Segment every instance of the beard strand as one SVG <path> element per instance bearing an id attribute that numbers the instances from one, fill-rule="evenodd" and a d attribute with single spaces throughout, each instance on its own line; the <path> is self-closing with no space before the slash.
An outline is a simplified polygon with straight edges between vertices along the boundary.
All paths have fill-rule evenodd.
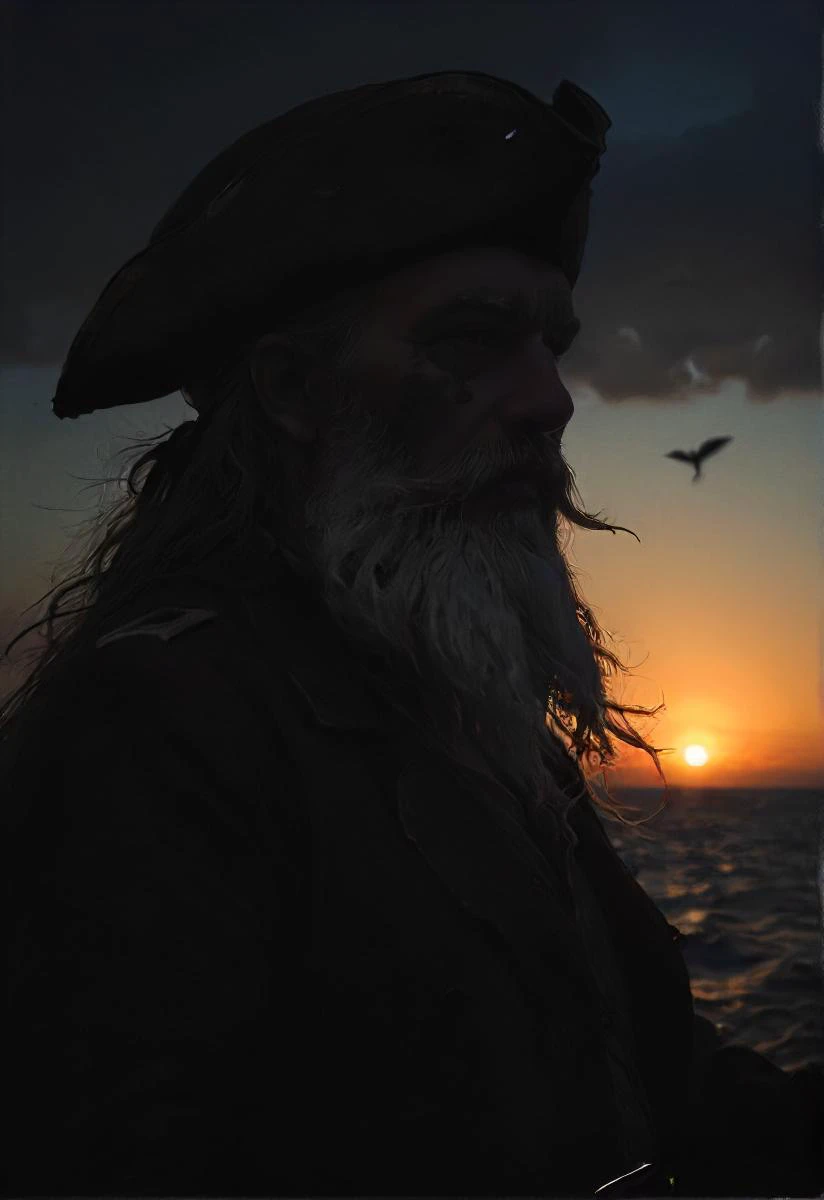
<path id="1" fill-rule="evenodd" d="M 561 816 L 567 797 L 547 775 L 547 761 L 569 764 L 569 751 L 547 722 L 551 698 L 565 697 L 576 722 L 598 723 L 605 701 L 601 668 L 578 616 L 578 602 L 564 555 L 559 548 L 556 499 L 570 476 L 557 448 L 546 471 L 547 491 L 532 508 L 502 509 L 484 521 L 468 519 L 454 496 L 460 478 L 462 495 L 489 478 L 490 450 L 460 465 L 461 475 L 440 481 L 410 476 L 403 448 L 391 452 L 382 427 L 376 438 L 351 425 L 337 430 L 322 448 L 316 474 L 321 483 L 306 499 L 304 518 L 308 553 L 328 612 L 344 636 L 361 650 L 373 685 L 400 716 L 455 761 L 485 762 L 489 773 L 514 790 L 527 809 L 547 808 Z M 513 463 L 502 460 L 495 475 Z"/>

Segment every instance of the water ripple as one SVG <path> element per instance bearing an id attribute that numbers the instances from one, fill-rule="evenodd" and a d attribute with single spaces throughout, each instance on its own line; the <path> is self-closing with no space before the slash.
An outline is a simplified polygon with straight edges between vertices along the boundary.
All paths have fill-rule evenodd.
<path id="1" fill-rule="evenodd" d="M 672 790 L 670 806 L 644 828 L 655 835 L 655 841 L 641 841 L 632 829 L 607 818 L 602 819 L 612 842 L 638 880 L 671 923 L 687 936 L 681 945 L 690 975 L 696 1012 L 714 1021 L 723 1040 L 747 1044 L 789 1071 L 808 1062 L 824 1063 L 824 982 L 822 978 L 822 921 L 817 883 L 819 837 L 824 821 L 824 793 L 806 791 L 749 792 L 726 790 L 681 793 Z M 653 812 L 661 798 L 656 792 L 614 789 L 619 797 Z"/>

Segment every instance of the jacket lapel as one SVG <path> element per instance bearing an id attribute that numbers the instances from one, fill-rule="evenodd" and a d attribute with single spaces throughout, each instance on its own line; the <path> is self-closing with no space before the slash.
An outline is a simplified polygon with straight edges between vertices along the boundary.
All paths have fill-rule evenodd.
<path id="1" fill-rule="evenodd" d="M 516 815 L 512 795 L 483 776 L 449 767 L 432 752 L 420 751 L 403 766 L 397 785 L 397 809 L 403 829 L 432 869 L 464 908 L 491 926 L 524 959 L 548 966 L 550 956 L 564 959 L 567 977 L 585 989 L 589 978 L 574 925 L 574 907 L 561 863 L 544 854 Z"/>

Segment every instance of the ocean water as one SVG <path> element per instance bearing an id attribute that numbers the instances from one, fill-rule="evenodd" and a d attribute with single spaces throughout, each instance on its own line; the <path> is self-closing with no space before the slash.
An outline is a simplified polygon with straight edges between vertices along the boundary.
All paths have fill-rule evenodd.
<path id="1" fill-rule="evenodd" d="M 713 1021 L 723 1041 L 747 1045 L 788 1071 L 812 1062 L 824 1065 L 824 929 L 821 890 L 824 880 L 820 849 L 824 832 L 824 791 L 672 790 L 668 807 L 643 827 L 656 840 L 643 842 L 635 831 L 608 817 L 602 821 L 618 853 L 669 921 L 687 936 L 680 944 L 690 975 L 695 1011 Z M 611 788 L 614 796 L 651 814 L 662 801 L 664 790 Z"/>

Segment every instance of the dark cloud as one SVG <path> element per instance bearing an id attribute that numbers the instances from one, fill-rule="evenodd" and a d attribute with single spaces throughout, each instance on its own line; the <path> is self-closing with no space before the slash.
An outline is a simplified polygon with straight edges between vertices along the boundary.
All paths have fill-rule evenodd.
<path id="1" fill-rule="evenodd" d="M 162 213 L 199 168 L 248 127 L 313 95 L 362 81 L 465 63 L 512 76 L 546 97 L 564 74 L 592 91 L 614 118 L 608 151 L 594 186 L 591 234 L 575 298 L 585 329 L 564 363 L 569 379 L 590 385 L 610 401 L 637 396 L 673 400 L 732 376 L 744 380 L 755 400 L 821 387 L 819 359 L 821 160 L 817 145 L 818 39 L 810 36 L 812 6 L 797 4 L 794 22 L 760 4 L 741 29 L 738 7 L 713 3 L 714 25 L 674 17 L 675 6 L 638 6 L 634 28 L 625 5 L 507 5 L 512 20 L 501 26 L 499 6 L 473 5 L 471 27 L 458 20 L 462 5 L 426 10 L 425 26 L 444 45 L 445 63 L 393 45 L 387 9 L 411 38 L 421 27 L 421 5 L 374 7 L 369 20 L 356 20 L 356 4 L 301 6 L 152 5 L 7 5 L 7 96 L 21 116 L 4 130 L 6 164 L 17 183 L 5 200 L 7 237 L 0 304 L 0 366 L 60 366 L 81 321 L 113 273 L 142 246 Z M 707 73 L 707 95 L 723 93 L 725 57 L 739 80 L 756 77 L 751 109 L 668 137 L 622 140 L 622 112 L 633 131 L 644 126 L 644 62 L 653 78 L 656 49 L 673 63 L 680 52 Z M 662 104 L 684 128 L 685 102 L 650 86 L 649 129 L 660 132 Z M 472 45 L 494 26 L 500 30 L 499 65 Z"/>
<path id="2" fill-rule="evenodd" d="M 608 401 L 641 396 L 658 399 L 681 398 L 703 385 L 710 389 L 726 378 L 741 378 L 753 400 L 772 399 L 782 392 L 821 389 L 819 334 L 822 262 L 820 233 L 822 164 L 816 150 L 817 126 L 814 95 L 807 100 L 766 84 L 758 88 L 754 108 L 720 123 L 691 130 L 672 140 L 612 145 L 595 180 L 591 234 L 575 300 L 585 328 L 564 366 L 569 376 L 588 383 Z"/>

